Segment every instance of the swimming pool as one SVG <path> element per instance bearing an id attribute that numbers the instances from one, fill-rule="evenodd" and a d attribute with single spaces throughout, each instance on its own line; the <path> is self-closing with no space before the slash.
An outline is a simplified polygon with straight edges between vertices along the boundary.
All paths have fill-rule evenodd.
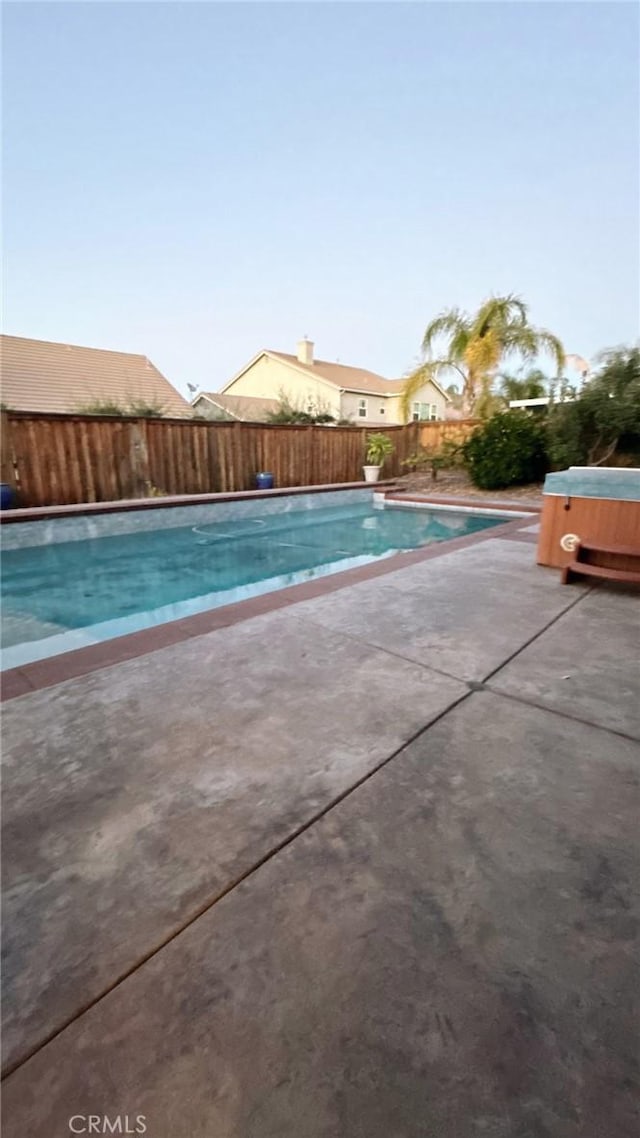
<path id="1" fill-rule="evenodd" d="M 360 493 L 326 505 L 316 501 L 282 500 L 257 514 L 258 502 L 243 510 L 235 503 L 235 517 L 218 507 L 149 511 L 146 517 L 114 514 L 126 532 L 104 532 L 118 523 L 104 521 L 102 529 L 84 517 L 85 538 L 71 530 L 63 523 L 43 544 L 33 544 L 32 530 L 27 532 L 28 543 L 4 550 L 2 561 L 2 632 L 3 668 L 13 667 L 370 562 L 405 551 L 471 534 L 500 523 L 503 518 L 461 513 L 387 508 L 374 503 L 373 495 Z"/>

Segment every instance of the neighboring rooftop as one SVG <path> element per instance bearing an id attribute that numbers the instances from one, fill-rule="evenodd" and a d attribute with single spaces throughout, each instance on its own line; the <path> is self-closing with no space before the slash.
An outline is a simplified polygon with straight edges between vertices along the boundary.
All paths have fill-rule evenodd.
<path id="1" fill-rule="evenodd" d="M 400 394 L 404 385 L 405 380 L 391 380 L 369 370 L 321 360 L 314 360 L 310 363 L 303 363 L 296 355 L 269 350 L 267 354 L 293 364 L 315 376 L 319 376 L 327 382 L 338 388 L 358 392 L 362 391 L 374 394 Z"/>
<path id="2" fill-rule="evenodd" d="M 100 403 L 113 403 L 127 409 L 133 404 L 158 405 L 165 415 L 182 416 L 190 414 L 190 405 L 146 356 L 12 336 L 2 335 L 0 339 L 0 393 L 3 404 L 13 410 L 53 412 L 73 412 Z"/>
<path id="3" fill-rule="evenodd" d="M 232 418 L 240 421 L 259 422 L 264 422 L 270 413 L 276 411 L 279 406 L 279 400 L 257 397 L 228 395 L 217 392 L 199 392 L 192 402 L 194 407 L 200 399 L 204 399 L 208 401 Z"/>
<path id="4" fill-rule="evenodd" d="M 576 397 L 572 394 L 566 394 L 553 399 L 549 396 L 525 399 L 509 400 L 509 409 L 523 409 L 543 407 L 547 407 L 551 402 L 558 403 L 573 402 Z"/>

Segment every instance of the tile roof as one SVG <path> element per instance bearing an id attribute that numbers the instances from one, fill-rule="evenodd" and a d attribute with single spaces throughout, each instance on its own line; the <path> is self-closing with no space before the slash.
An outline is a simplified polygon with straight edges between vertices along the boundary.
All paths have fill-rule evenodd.
<path id="1" fill-rule="evenodd" d="M 218 392 L 200 392 L 193 400 L 194 406 L 201 397 L 206 398 L 235 418 L 242 421 L 264 422 L 270 412 L 277 411 L 280 402 L 276 399 L 257 397 L 228 395 Z"/>
<path id="2" fill-rule="evenodd" d="M 182 417 L 191 414 L 190 405 L 145 356 L 11 336 L 3 334 L 0 338 L 0 398 L 5 405 L 14 410 L 61 412 L 74 412 L 89 404 L 108 401 L 126 407 L 132 403 L 159 404 L 165 415 Z"/>
<path id="3" fill-rule="evenodd" d="M 308 365 L 300 362 L 296 355 L 279 352 L 268 349 L 267 354 L 292 364 L 317 378 L 321 378 L 333 386 L 350 391 L 384 395 L 398 395 L 402 393 L 406 380 L 402 379 L 391 380 L 367 370 L 321 360 L 314 360 L 313 364 Z M 436 381 L 432 381 L 436 387 L 448 399 L 445 392 Z"/>

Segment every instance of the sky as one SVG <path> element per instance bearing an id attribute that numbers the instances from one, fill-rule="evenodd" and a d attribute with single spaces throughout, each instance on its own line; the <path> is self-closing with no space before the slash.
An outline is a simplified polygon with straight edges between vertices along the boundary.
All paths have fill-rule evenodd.
<path id="1" fill-rule="evenodd" d="M 399 377 L 416 362 L 425 325 L 444 307 L 474 308 L 490 293 L 518 292 L 530 306 L 530 319 L 560 335 L 566 349 L 591 359 L 599 349 L 636 340 L 640 321 L 640 172 L 639 9 L 634 3 L 348 3 L 9 3 L 4 5 L 4 330 L 11 334 L 146 354 L 184 394 L 188 383 L 216 391 L 263 347 L 292 352 L 303 334 L 315 341 L 316 356 Z"/>

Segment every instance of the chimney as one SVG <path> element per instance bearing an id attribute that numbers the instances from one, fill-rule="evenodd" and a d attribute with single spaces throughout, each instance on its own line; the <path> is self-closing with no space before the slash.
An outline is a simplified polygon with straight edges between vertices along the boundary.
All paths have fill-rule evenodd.
<path id="1" fill-rule="evenodd" d="M 314 345 L 312 341 L 308 340 L 306 337 L 297 343 L 297 358 L 300 363 L 307 365 L 313 365 L 313 351 Z"/>

